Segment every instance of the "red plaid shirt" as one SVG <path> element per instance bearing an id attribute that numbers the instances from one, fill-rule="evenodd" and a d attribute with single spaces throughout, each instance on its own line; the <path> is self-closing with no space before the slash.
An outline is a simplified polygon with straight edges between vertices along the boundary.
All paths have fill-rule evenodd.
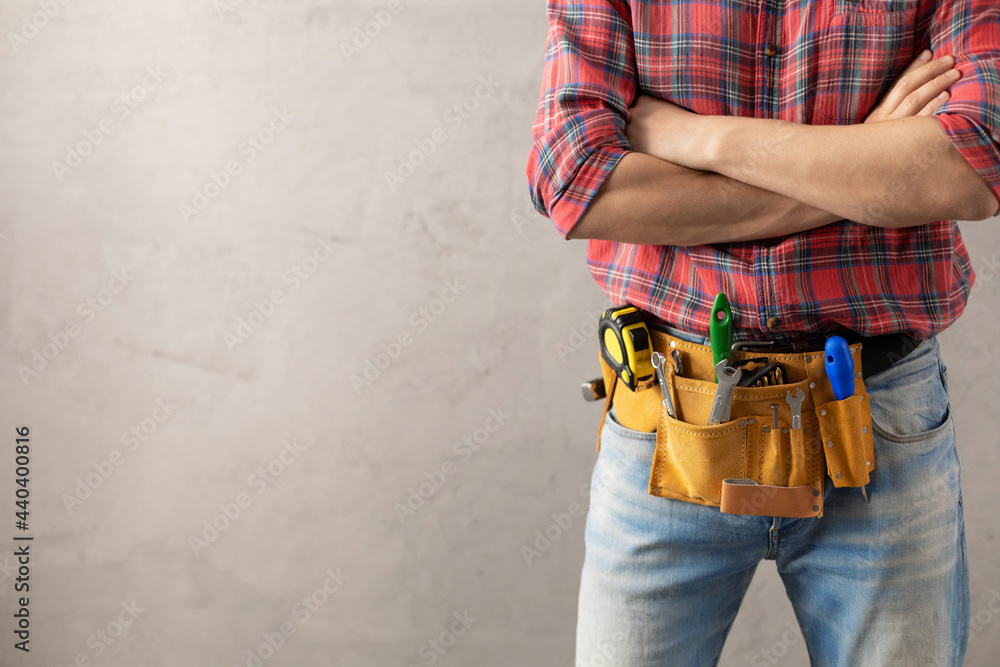
<path id="1" fill-rule="evenodd" d="M 753 0 L 741 3 L 725 0 L 548 0 L 549 31 L 541 93 L 527 170 L 533 204 L 566 237 L 620 158 L 631 149 L 624 130 L 638 92 L 656 95 L 700 114 L 777 118 L 805 124 L 851 124 L 860 122 L 920 50 L 931 48 L 935 57 L 952 53 L 963 76 L 950 90 L 951 97 L 934 116 L 956 147 L 1000 197 L 1000 2 L 993 0 Z M 761 241 L 679 247 L 588 240 L 588 267 L 613 303 L 630 303 L 677 327 L 706 336 L 714 296 L 724 290 L 733 307 L 737 338 L 786 340 L 794 332 L 831 334 L 847 329 L 867 336 L 902 331 L 923 339 L 948 327 L 962 313 L 975 277 L 956 222 L 942 221 L 911 228 L 885 229 L 845 220 L 813 230 Z"/>

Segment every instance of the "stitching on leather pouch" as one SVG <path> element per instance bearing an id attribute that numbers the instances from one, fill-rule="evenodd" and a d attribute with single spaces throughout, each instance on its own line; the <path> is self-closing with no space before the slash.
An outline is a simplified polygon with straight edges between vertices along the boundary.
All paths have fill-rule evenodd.
<path id="1" fill-rule="evenodd" d="M 694 500 L 707 500 L 698 496 L 690 496 L 679 492 L 673 489 L 667 489 L 661 485 L 657 484 L 657 488 L 661 490 L 665 490 L 672 494 L 674 494 L 679 497 Z M 659 497 L 664 497 L 668 498 L 671 496 L 666 496 L 659 494 L 655 494 Z"/>
<path id="2" fill-rule="evenodd" d="M 786 394 L 782 392 L 771 394 L 755 394 L 752 396 L 738 396 L 734 394 L 734 400 L 756 400 L 768 398 L 785 398 Z M 708 390 L 693 386 L 684 385 L 677 383 L 675 388 L 714 396 L 716 390 Z M 800 384 L 806 381 L 801 381 L 793 383 L 787 383 L 780 386 L 792 386 Z M 754 389 L 749 387 L 737 387 L 737 389 Z"/>
<path id="3" fill-rule="evenodd" d="M 814 411 L 810 420 L 812 446 L 809 455 L 811 460 L 810 473 L 812 480 L 821 479 L 820 475 L 821 467 L 821 459 L 825 454 L 822 449 L 822 444 L 819 432 L 819 420 Z"/>
<path id="4" fill-rule="evenodd" d="M 662 471 L 664 463 L 663 459 L 664 459 L 663 453 L 660 449 L 659 437 L 657 440 L 657 445 L 654 450 L 655 455 L 657 459 L 656 479 L 657 487 L 662 488 Z M 661 426 L 665 426 L 664 411 L 665 408 L 661 407 L 659 418 L 659 422 Z"/>
<path id="5" fill-rule="evenodd" d="M 748 473 L 748 466 L 747 462 L 748 458 L 748 451 L 749 447 L 746 437 L 744 440 L 741 455 L 741 474 L 744 478 L 749 476 Z"/>
<path id="6" fill-rule="evenodd" d="M 730 428 L 716 433 L 700 433 L 680 428 L 664 422 L 666 427 L 676 431 L 689 434 L 700 437 L 708 437 L 712 438 L 724 435 L 740 429 L 741 427 L 737 424 Z M 661 412 L 661 420 L 663 419 Z"/>
<path id="7" fill-rule="evenodd" d="M 654 470 L 655 476 L 655 480 L 658 487 L 660 484 L 661 475 L 660 471 L 662 467 L 662 458 L 660 450 L 660 442 L 659 431 L 663 422 L 663 412 L 662 405 L 659 416 L 657 430 L 658 428 L 656 445 L 654 449 L 654 461 L 656 465 Z"/>
<path id="8" fill-rule="evenodd" d="M 677 389 L 684 389 L 690 391 L 701 393 L 714 396 L 715 390 L 708 390 L 692 386 L 688 386 L 679 384 L 675 384 Z"/>
<path id="9" fill-rule="evenodd" d="M 756 394 L 752 396 L 736 396 L 734 393 L 734 400 L 756 400 L 768 398 L 786 398 L 786 395 L 783 391 L 775 394 Z M 788 383 L 788 386 L 793 386 L 801 383 L 802 381 L 795 383 Z M 751 387 L 738 387 L 741 389 Z"/>
<path id="10" fill-rule="evenodd" d="M 759 475 L 758 479 L 760 484 L 764 484 L 763 475 L 764 448 L 764 447 L 762 434 L 761 432 L 760 438 L 758 450 L 759 450 Z M 760 432 L 759 428 L 757 432 Z M 749 424 L 747 428 L 749 429 Z"/>
<path id="11" fill-rule="evenodd" d="M 791 471 L 792 449 L 789 441 L 789 444 L 786 454 L 784 458 L 785 480 L 786 485 L 790 485 L 791 481 L 790 475 Z"/>

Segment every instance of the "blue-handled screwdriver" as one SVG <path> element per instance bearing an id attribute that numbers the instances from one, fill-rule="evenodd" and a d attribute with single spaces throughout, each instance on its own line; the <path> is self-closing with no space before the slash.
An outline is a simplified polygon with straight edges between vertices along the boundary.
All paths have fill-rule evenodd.
<path id="1" fill-rule="evenodd" d="M 854 394 L 854 362 L 848 345 L 845 339 L 839 336 L 831 336 L 825 344 L 825 368 L 835 396 L 837 400 L 844 400 Z"/>
<path id="2" fill-rule="evenodd" d="M 825 344 L 825 368 L 836 400 L 844 400 L 854 394 L 854 362 L 848 345 L 845 339 L 839 336 L 831 336 Z M 870 499 L 867 489 L 867 485 L 863 485 L 861 489 L 865 500 L 870 503 Z"/>

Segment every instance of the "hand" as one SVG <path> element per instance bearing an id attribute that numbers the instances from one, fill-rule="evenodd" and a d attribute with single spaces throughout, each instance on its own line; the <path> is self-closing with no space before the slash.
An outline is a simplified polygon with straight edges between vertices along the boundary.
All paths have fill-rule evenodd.
<path id="1" fill-rule="evenodd" d="M 953 69 L 954 59 L 950 54 L 931 61 L 931 50 L 925 50 L 907 67 L 881 101 L 865 118 L 864 123 L 914 116 L 929 116 L 947 101 L 949 95 L 947 91 L 960 77 L 959 69 Z M 955 76 L 948 76 L 954 72 Z"/>
<path id="2" fill-rule="evenodd" d="M 630 117 L 625 131 L 634 151 L 647 154 L 658 158 L 694 169 L 701 168 L 692 165 L 697 161 L 697 150 L 699 146 L 696 131 L 699 115 L 670 102 L 648 95 L 640 94 L 630 109 Z"/>

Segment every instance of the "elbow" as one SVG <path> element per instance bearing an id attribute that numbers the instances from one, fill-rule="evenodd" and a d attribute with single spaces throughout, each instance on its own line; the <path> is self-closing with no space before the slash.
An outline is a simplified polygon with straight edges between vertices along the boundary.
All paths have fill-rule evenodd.
<path id="1" fill-rule="evenodd" d="M 939 196 L 941 219 L 948 219 L 968 221 L 979 221 L 993 217 L 997 212 L 999 202 L 993 191 L 976 172 L 967 173 L 960 183 L 942 190 Z"/>
<path id="2" fill-rule="evenodd" d="M 945 172 L 951 177 L 939 179 L 940 202 L 948 209 L 948 218 L 969 221 L 979 221 L 993 217 L 997 212 L 1000 201 L 984 177 L 967 159 L 956 152 L 954 166 Z"/>
<path id="3" fill-rule="evenodd" d="M 581 217 L 569 230 L 565 237 L 568 240 L 583 240 L 595 238 L 593 229 L 594 223 L 594 215 L 589 215 L 590 211 L 585 211 Z"/>
<path id="4" fill-rule="evenodd" d="M 959 204 L 960 213 L 956 218 L 968 221 L 980 221 L 994 217 L 997 213 L 1000 203 L 992 190 L 980 179 L 979 183 Z"/>
<path id="5" fill-rule="evenodd" d="M 911 209 L 912 217 L 920 220 L 919 224 L 941 220 L 981 221 L 992 217 L 997 213 L 999 201 L 993 191 L 976 171 L 964 171 L 961 177 L 952 179 L 940 179 L 936 186 L 929 194 L 929 200 L 925 202 L 927 208 L 920 210 Z M 927 221 L 928 212 L 933 212 L 932 219 Z"/>

